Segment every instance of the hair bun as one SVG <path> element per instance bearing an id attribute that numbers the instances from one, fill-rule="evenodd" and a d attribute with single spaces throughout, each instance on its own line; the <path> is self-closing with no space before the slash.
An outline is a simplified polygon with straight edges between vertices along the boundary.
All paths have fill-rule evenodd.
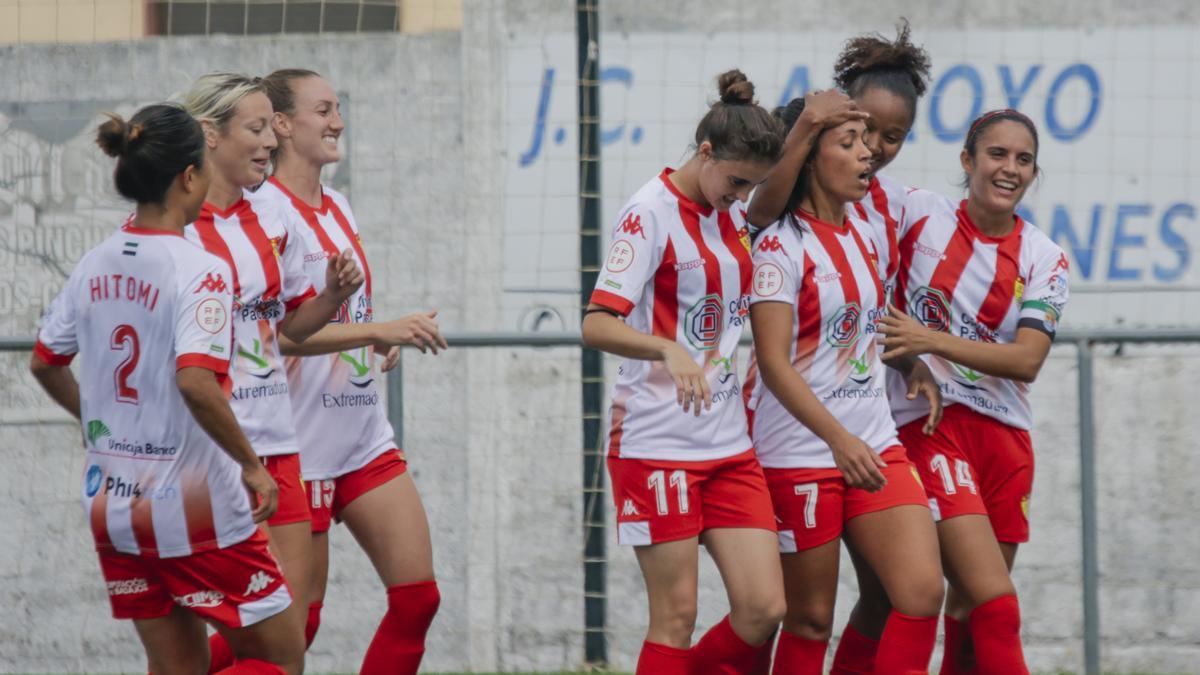
<path id="1" fill-rule="evenodd" d="M 119 157 L 124 153 L 130 141 L 136 138 L 136 133 L 131 139 L 131 131 L 129 126 L 123 118 L 113 113 L 104 113 L 109 119 L 99 126 L 96 141 L 97 145 L 110 157 Z M 138 134 L 141 130 L 140 125 L 135 125 Z"/>
<path id="2" fill-rule="evenodd" d="M 718 89 L 721 102 L 728 105 L 754 105 L 754 86 L 743 72 L 738 69 L 733 69 L 720 75 L 718 79 Z"/>

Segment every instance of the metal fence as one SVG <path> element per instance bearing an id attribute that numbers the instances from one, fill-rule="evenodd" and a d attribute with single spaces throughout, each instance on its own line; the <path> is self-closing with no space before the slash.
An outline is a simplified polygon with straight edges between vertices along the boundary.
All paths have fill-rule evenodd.
<path id="1" fill-rule="evenodd" d="M 1145 330 L 1063 331 L 1058 334 L 1056 345 L 1070 344 L 1076 348 L 1080 471 L 1080 504 L 1082 528 L 1082 570 L 1085 672 L 1091 675 L 1100 674 L 1100 632 L 1096 453 L 1094 393 L 1094 348 L 1101 344 L 1165 344 L 1200 343 L 1200 330 L 1182 329 L 1178 330 Z M 446 340 L 452 348 L 496 348 L 583 347 L 580 335 L 575 332 L 549 333 L 494 332 L 446 333 Z M 605 523 L 605 493 L 602 482 L 598 490 L 585 476 L 583 488 L 584 507 L 582 524 L 584 536 L 595 536 L 598 528 L 602 534 Z M 388 416 L 395 429 L 397 444 L 403 447 L 404 417 L 403 363 L 402 359 L 387 379 Z M 31 351 L 35 340 L 27 338 L 0 338 L 0 352 Z M 595 625 L 595 617 L 585 617 L 585 634 L 603 635 L 607 624 Z M 599 654 L 589 648 L 588 660 L 598 665 L 607 658 L 602 647 Z M 590 560 L 585 556 L 584 565 L 603 568 L 605 560 Z M 743 343 L 751 342 L 748 335 Z"/>

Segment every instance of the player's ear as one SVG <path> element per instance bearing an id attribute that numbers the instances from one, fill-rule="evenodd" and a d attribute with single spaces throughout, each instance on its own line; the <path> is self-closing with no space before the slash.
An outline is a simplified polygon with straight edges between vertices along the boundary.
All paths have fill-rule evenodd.
<path id="1" fill-rule="evenodd" d="M 713 160 L 713 147 L 710 141 L 704 140 L 699 145 L 696 153 L 702 160 L 709 161 Z"/>
<path id="2" fill-rule="evenodd" d="M 179 175 L 177 179 L 182 190 L 186 194 L 190 194 L 199 188 L 198 184 L 200 172 L 195 165 L 188 165 Z"/>
<path id="3" fill-rule="evenodd" d="M 209 120 L 200 120 L 200 122 L 205 139 L 207 148 L 210 150 L 215 149 L 220 134 L 215 125 Z"/>
<path id="4" fill-rule="evenodd" d="M 960 162 L 962 169 L 969 175 L 972 173 L 974 161 L 967 149 L 965 147 L 960 154 Z"/>
<path id="5" fill-rule="evenodd" d="M 291 132 L 290 118 L 282 112 L 277 111 L 273 113 L 272 124 L 276 135 L 280 138 L 290 138 Z"/>

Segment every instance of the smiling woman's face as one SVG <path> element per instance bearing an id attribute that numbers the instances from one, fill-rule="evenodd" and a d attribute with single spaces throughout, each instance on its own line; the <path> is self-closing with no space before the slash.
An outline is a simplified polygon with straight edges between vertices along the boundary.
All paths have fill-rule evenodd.
<path id="1" fill-rule="evenodd" d="M 266 179 L 271 153 L 277 143 L 271 124 L 273 112 L 269 98 L 263 92 L 255 92 L 245 96 L 237 105 L 232 116 L 223 130 L 209 136 L 209 159 L 213 164 L 213 168 L 232 184 L 242 187 L 253 187 Z"/>

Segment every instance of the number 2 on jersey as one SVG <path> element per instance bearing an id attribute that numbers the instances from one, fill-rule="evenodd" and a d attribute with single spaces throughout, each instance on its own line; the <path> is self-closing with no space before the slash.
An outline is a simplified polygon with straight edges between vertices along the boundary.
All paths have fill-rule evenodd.
<path id="1" fill-rule="evenodd" d="M 686 471 L 682 470 L 672 471 L 668 480 L 664 470 L 657 470 L 650 473 L 648 480 L 648 486 L 655 494 L 657 511 L 659 515 L 665 516 L 669 514 L 667 493 L 668 489 L 667 483 L 677 491 L 679 514 L 687 514 L 689 510 L 686 476 Z"/>
<path id="2" fill-rule="evenodd" d="M 956 459 L 954 463 L 954 476 L 951 475 L 950 462 L 943 454 L 937 454 L 930 461 L 931 467 L 941 476 L 947 495 L 954 495 L 957 491 L 956 486 L 967 488 L 971 494 L 977 494 L 977 489 L 969 465 L 964 460 Z"/>
<path id="3" fill-rule="evenodd" d="M 140 347 L 139 340 L 136 330 L 129 324 L 120 324 L 114 330 L 111 337 L 110 348 L 115 351 L 124 351 L 128 347 L 129 353 L 126 357 L 117 367 L 114 373 L 114 379 L 116 390 L 116 398 L 118 402 L 138 404 L 138 390 L 127 383 L 137 365 L 140 355 Z"/>

